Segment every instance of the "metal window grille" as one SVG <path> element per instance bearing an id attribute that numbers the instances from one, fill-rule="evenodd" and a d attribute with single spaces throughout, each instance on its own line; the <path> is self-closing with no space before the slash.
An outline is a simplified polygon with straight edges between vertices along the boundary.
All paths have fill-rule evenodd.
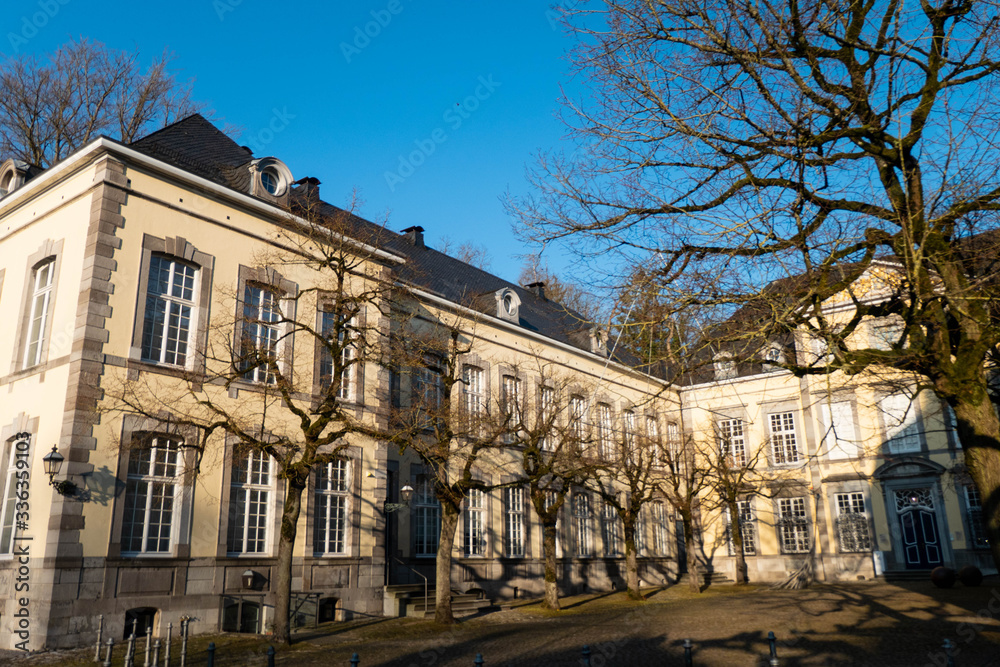
<path id="1" fill-rule="evenodd" d="M 797 498 L 783 498 L 778 500 L 778 533 L 781 551 L 786 554 L 807 553 L 810 548 L 809 524 L 806 509 L 805 498 L 799 497 Z"/>
<path id="2" fill-rule="evenodd" d="M 860 492 L 836 494 L 835 498 L 838 514 L 836 523 L 840 550 L 847 553 L 872 551 L 872 545 L 868 515 L 865 509 L 864 495 Z"/>

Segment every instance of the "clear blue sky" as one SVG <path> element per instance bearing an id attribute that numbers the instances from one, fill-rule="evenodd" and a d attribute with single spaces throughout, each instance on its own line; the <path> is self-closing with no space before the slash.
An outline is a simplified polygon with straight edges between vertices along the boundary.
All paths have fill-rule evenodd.
<path id="1" fill-rule="evenodd" d="M 145 62 L 166 50 L 175 53 L 174 67 L 181 79 L 194 79 L 194 98 L 205 103 L 219 121 L 244 130 L 238 141 L 251 146 L 257 155 L 273 155 L 287 162 L 295 177 L 314 176 L 321 180 L 323 199 L 342 206 L 356 187 L 365 201 L 361 214 L 379 220 L 388 213 L 388 227 L 397 230 L 413 225 L 423 225 L 429 243 L 439 247 L 441 237 L 484 244 L 493 256 L 492 271 L 515 281 L 525 246 L 515 240 L 499 199 L 505 191 L 526 192 L 524 170 L 538 151 L 559 148 L 566 130 L 556 117 L 561 84 L 568 84 L 568 64 L 564 57 L 572 43 L 554 20 L 549 0 L 513 0 L 500 3 L 399 0 L 282 3 L 260 0 L 178 0 L 171 2 L 64 0 L 4 0 L 0 21 L 0 52 L 46 53 L 71 38 L 86 37 L 119 49 L 139 50 Z M 572 279 L 566 260 L 553 248 L 545 253 L 550 266 Z"/>

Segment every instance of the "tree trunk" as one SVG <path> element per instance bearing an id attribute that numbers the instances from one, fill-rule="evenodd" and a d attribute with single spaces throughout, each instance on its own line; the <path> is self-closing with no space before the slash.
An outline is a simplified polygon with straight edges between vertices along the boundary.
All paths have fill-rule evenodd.
<path id="1" fill-rule="evenodd" d="M 693 592 L 701 593 L 702 583 L 702 577 L 696 551 L 697 547 L 694 531 L 693 519 L 690 514 L 686 512 L 682 514 L 682 521 L 685 533 L 685 543 L 687 558 L 687 567 L 690 587 Z"/>
<path id="2" fill-rule="evenodd" d="M 735 583 L 738 585 L 743 585 L 747 583 L 747 567 L 744 549 L 743 539 L 740 522 L 739 508 L 737 503 L 727 503 L 730 516 L 730 522 L 729 529 L 732 542 L 735 562 Z"/>
<path id="3" fill-rule="evenodd" d="M 443 624 L 450 624 L 454 623 L 451 600 L 451 585 L 452 553 L 460 515 L 460 508 L 449 502 L 441 502 L 442 514 L 440 536 L 436 562 L 435 615 L 435 622 Z"/>
<path id="4" fill-rule="evenodd" d="M 298 523 L 301 511 L 301 498 L 305 486 L 292 480 L 287 480 L 287 488 L 280 528 L 275 579 L 275 606 L 274 635 L 275 641 L 291 645 L 290 622 L 290 601 L 292 582 L 292 563 Z"/>
<path id="5" fill-rule="evenodd" d="M 543 547 L 544 569 L 544 593 L 543 608 L 554 610 L 560 610 L 560 605 L 556 556 L 556 546 L 557 528 L 555 523 L 543 525 Z"/>
<path id="6" fill-rule="evenodd" d="M 626 581 L 628 597 L 632 599 L 639 600 L 643 599 L 640 589 L 640 585 L 638 571 L 637 554 L 635 541 L 636 533 L 635 517 L 623 521 L 623 530 L 625 541 L 625 551 Z"/>
<path id="7" fill-rule="evenodd" d="M 997 446 L 1000 441 L 1000 422 L 992 402 L 984 393 L 979 401 L 972 399 L 958 400 L 953 404 L 958 424 L 959 436 L 965 455 L 966 467 L 980 494 L 984 526 L 995 564 L 1000 571 L 1000 451 Z"/>

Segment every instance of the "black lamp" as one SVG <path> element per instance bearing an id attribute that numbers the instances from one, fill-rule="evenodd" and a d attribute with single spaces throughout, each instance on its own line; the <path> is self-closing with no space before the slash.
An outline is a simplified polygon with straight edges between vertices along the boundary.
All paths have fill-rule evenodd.
<path id="1" fill-rule="evenodd" d="M 52 451 L 47 454 L 43 457 L 43 464 L 45 473 L 49 476 L 50 483 L 60 495 L 67 496 L 75 495 L 77 487 L 72 481 L 66 480 L 55 482 L 54 477 L 58 474 L 65 459 L 57 450 L 57 446 L 53 444 Z"/>

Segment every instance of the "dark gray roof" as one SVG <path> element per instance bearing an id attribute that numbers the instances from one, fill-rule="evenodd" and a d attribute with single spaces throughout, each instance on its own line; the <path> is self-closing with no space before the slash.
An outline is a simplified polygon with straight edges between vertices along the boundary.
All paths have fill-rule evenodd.
<path id="1" fill-rule="evenodd" d="M 454 303 L 491 315 L 495 315 L 493 293 L 504 288 L 514 289 L 520 299 L 520 327 L 585 350 L 589 350 L 588 324 L 581 315 L 508 281 L 431 248 L 414 244 L 404 235 L 387 230 L 356 216 L 351 216 L 350 224 L 359 239 L 407 259 L 399 271 L 405 281 Z M 249 163 L 255 158 L 248 148 L 239 145 L 199 114 L 194 114 L 132 143 L 130 147 L 149 156 L 244 194 L 250 191 Z M 326 203 L 321 203 L 320 213 L 327 216 L 343 215 L 344 211 Z"/>

